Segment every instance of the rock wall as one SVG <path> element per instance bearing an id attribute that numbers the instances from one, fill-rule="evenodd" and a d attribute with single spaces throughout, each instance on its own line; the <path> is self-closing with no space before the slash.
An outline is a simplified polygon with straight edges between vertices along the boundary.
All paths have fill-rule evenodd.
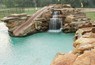
<path id="1" fill-rule="evenodd" d="M 86 23 L 84 23 L 86 24 L 82 26 L 76 31 L 75 36 L 74 43 L 73 44 L 74 48 L 71 52 L 63 54 L 61 54 L 61 53 L 57 55 L 51 64 L 52 65 L 95 65 L 95 25 L 94 24 L 95 22 L 92 23 L 91 21 L 90 24 Z"/>
<path id="2" fill-rule="evenodd" d="M 72 32 L 76 32 L 79 28 L 86 27 L 91 27 L 92 25 L 91 20 L 88 18 L 87 18 L 85 13 L 81 12 L 81 10 L 79 9 L 73 8 L 72 9 L 70 5 L 54 4 L 54 5 L 50 5 L 46 7 L 50 7 L 49 9 L 45 10 L 39 17 L 35 18 L 36 19 L 31 22 L 32 25 L 25 30 L 23 31 L 25 32 L 21 32 L 19 36 L 24 36 L 29 34 L 33 34 L 37 32 L 43 32 L 48 31 L 49 27 L 49 23 L 50 19 L 52 16 L 53 11 L 57 11 L 56 10 L 60 11 L 60 15 L 57 16 L 62 19 L 62 28 L 61 28 L 63 32 L 67 32 L 65 33 Z M 13 14 L 9 16 L 3 18 L 2 21 L 6 22 L 9 29 L 9 33 L 10 31 L 12 35 L 16 36 L 13 32 L 14 30 L 18 28 L 21 24 L 26 23 L 26 21 L 31 17 L 26 14 Z M 51 7 L 49 6 L 53 6 Z"/>
<path id="3" fill-rule="evenodd" d="M 66 17 L 64 21 L 63 27 L 63 31 L 66 32 L 76 32 L 75 35 L 74 43 L 73 44 L 74 48 L 71 52 L 63 54 L 61 53 L 57 54 L 57 55 L 53 61 L 52 61 L 51 65 L 95 65 L 95 22 L 93 21 L 90 20 L 92 19 L 87 18 L 86 15 L 78 10 L 76 11 L 75 9 L 73 14 L 71 11 L 74 11 L 72 10 L 69 11 L 72 13 L 68 14 L 68 12 L 66 15 L 67 10 L 65 13 L 63 12 Z"/>
<path id="4" fill-rule="evenodd" d="M 29 15 L 22 13 L 24 14 L 12 14 L 6 17 L 4 17 L 1 21 L 5 22 L 8 28 L 9 28 L 9 32 L 13 32 L 17 27 L 18 26 L 25 22 L 25 21 L 29 19 L 30 16 Z"/>
<path id="5" fill-rule="evenodd" d="M 49 26 L 49 20 L 52 16 L 51 10 L 46 10 L 46 11 L 42 13 L 39 17 L 35 18 L 36 19 L 31 22 L 32 25 L 25 30 L 24 29 L 24 33 L 22 33 L 18 36 L 25 36 L 29 34 L 33 34 L 37 32 L 44 32 L 48 30 Z M 18 28 L 17 27 L 24 23 L 26 23 L 26 21 L 31 17 L 29 15 L 25 14 L 13 14 L 11 15 L 10 15 L 6 17 L 5 16 L 2 20 L 3 22 L 4 20 L 5 24 L 6 22 L 9 29 L 9 31 L 14 37 L 15 35 L 13 33 L 14 30 Z"/>
<path id="6" fill-rule="evenodd" d="M 64 22 L 63 31 L 66 32 L 76 32 L 79 28 L 85 26 L 83 27 L 88 26 L 86 27 L 91 26 L 90 20 L 91 21 L 90 19 L 86 17 L 85 13 L 79 11 L 75 11 L 72 13 L 67 15 Z M 72 10 L 71 9 L 71 11 L 72 11 Z M 85 25 L 85 23 L 86 23 L 86 24 Z"/>
<path id="7" fill-rule="evenodd" d="M 72 52 L 64 54 L 58 54 L 51 64 L 52 65 L 95 65 L 95 27 L 94 26 L 92 27 L 81 28 L 76 32 L 75 36 L 75 40 L 73 44 L 74 48 L 72 51 Z"/>

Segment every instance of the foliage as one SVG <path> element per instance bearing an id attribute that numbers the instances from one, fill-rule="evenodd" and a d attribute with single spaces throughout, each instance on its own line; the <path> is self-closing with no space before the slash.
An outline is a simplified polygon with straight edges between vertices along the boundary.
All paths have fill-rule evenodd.
<path id="1" fill-rule="evenodd" d="M 84 7 L 95 7 L 95 0 L 0 0 L 0 2 L 1 2 L 5 5 L 7 6 L 5 7 L 35 7 L 36 6 L 41 7 L 51 4 L 55 4 L 59 3 L 66 4 L 70 4 L 74 7 L 81 7 L 81 3 L 82 3 Z"/>
<path id="2" fill-rule="evenodd" d="M 92 18 L 90 19 L 95 20 L 95 12 L 86 12 L 87 17 Z"/>

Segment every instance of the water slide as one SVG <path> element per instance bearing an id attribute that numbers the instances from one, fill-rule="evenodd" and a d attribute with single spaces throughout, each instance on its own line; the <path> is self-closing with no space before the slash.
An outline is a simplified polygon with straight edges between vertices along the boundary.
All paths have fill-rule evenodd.
<path id="1" fill-rule="evenodd" d="M 16 36 L 20 36 L 18 35 L 23 34 L 23 32 L 27 29 L 34 23 L 36 22 L 34 21 L 37 17 L 42 16 L 40 15 L 48 9 L 54 6 L 47 6 L 39 10 L 35 13 L 25 22 L 16 28 L 13 32 L 13 34 Z"/>

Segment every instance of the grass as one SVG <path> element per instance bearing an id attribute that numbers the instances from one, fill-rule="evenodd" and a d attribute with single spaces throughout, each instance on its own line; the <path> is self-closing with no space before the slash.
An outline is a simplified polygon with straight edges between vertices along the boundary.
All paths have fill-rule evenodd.
<path id="1" fill-rule="evenodd" d="M 34 9 L 36 8 L 26 8 L 22 9 L 16 8 L 6 8 L 4 9 L 0 9 L 0 19 L 4 17 L 5 16 L 7 16 L 14 13 L 25 13 L 29 15 L 31 15 L 37 11 L 37 10 Z M 95 12 L 86 12 L 87 17 L 92 18 L 90 19 L 95 20 Z M 38 8 L 38 10 L 40 9 L 42 8 Z"/>
<path id="2" fill-rule="evenodd" d="M 25 13 L 29 15 L 31 15 L 37 11 L 37 10 L 34 9 L 36 8 L 26 8 L 22 9 L 16 8 L 7 8 L 5 9 L 0 9 L 0 19 L 4 17 L 5 16 L 7 16 L 14 13 Z M 40 9 L 42 8 L 38 8 L 38 10 Z"/>
<path id="3" fill-rule="evenodd" d="M 5 9 L 0 9 L 0 19 L 4 17 L 5 16 L 7 16 L 14 13 L 20 13 L 24 12 L 24 10 L 20 8 L 7 8 Z"/>
<path id="4" fill-rule="evenodd" d="M 34 13 L 38 10 L 42 8 L 38 8 L 37 10 L 34 8 L 25 8 L 24 13 L 29 14 L 27 15 L 32 15 Z"/>
<path id="5" fill-rule="evenodd" d="M 95 20 L 95 12 L 86 12 L 87 17 L 92 18 L 90 19 Z"/>

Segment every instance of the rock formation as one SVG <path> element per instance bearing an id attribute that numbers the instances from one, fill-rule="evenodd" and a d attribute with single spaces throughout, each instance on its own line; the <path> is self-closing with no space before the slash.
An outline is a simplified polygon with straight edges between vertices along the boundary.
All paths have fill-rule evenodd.
<path id="1" fill-rule="evenodd" d="M 3 18 L 2 21 L 4 21 L 9 29 L 9 32 L 13 32 L 17 27 L 18 26 L 25 22 L 27 19 L 28 21 L 28 19 L 30 16 L 24 13 L 22 14 L 13 14 Z"/>
<path id="2" fill-rule="evenodd" d="M 73 44 L 74 48 L 72 51 L 73 52 L 62 54 L 58 54 L 52 62 L 51 65 L 95 65 L 95 24 L 94 26 L 95 22 L 93 20 L 92 22 L 89 18 L 88 19 L 84 13 L 77 14 L 74 12 L 75 13 L 74 15 L 72 14 L 66 16 L 65 21 L 63 28 L 64 32 L 75 32 L 76 30 L 74 42 Z M 77 13 L 79 13 L 78 11 Z"/>
<path id="3" fill-rule="evenodd" d="M 72 51 L 72 52 L 64 54 L 61 54 L 57 55 L 57 56 L 53 61 L 51 64 L 52 65 L 95 65 L 95 27 L 93 26 L 91 27 L 87 26 L 89 27 L 84 27 L 77 30 L 75 35 L 75 39 L 73 44 L 74 48 Z"/>
<path id="4" fill-rule="evenodd" d="M 38 32 L 43 32 L 48 31 L 49 27 L 49 23 L 50 19 L 52 16 L 53 11 L 58 11 L 56 10 L 60 11 L 60 15 L 57 16 L 62 19 L 62 31 L 67 33 L 68 32 L 75 32 L 80 28 L 85 27 L 89 27 L 87 26 L 91 27 L 92 25 L 91 21 L 90 19 L 86 17 L 85 13 L 84 13 L 80 11 L 82 10 L 73 8 L 68 4 L 69 5 L 63 4 L 65 5 L 59 4 L 55 4 L 53 5 L 47 6 L 42 9 L 42 11 L 40 10 L 35 13 L 31 16 L 30 16 L 26 14 L 13 14 L 3 18 L 2 21 L 6 22 L 9 29 L 9 32 L 14 36 L 24 36 L 30 34 L 32 34 Z M 25 29 L 22 29 L 23 28 Z M 19 31 L 20 30 L 22 31 Z"/>
<path id="5" fill-rule="evenodd" d="M 77 57 L 78 56 L 72 53 L 68 53 L 66 54 L 58 54 L 54 60 L 51 64 L 52 65 L 73 65 L 74 62 Z"/>

